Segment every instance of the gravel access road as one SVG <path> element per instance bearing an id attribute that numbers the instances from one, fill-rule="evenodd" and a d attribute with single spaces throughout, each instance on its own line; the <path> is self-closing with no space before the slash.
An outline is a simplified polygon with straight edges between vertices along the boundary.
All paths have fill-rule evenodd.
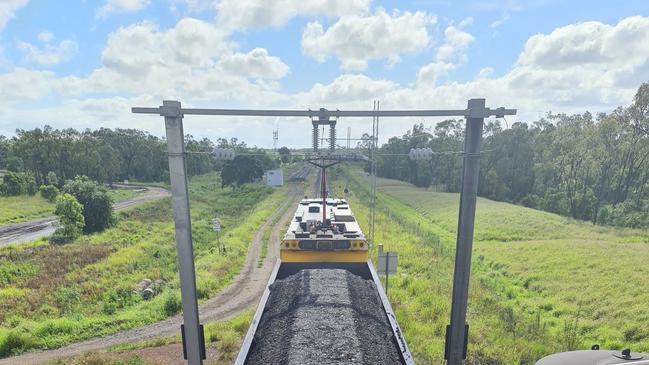
<path id="1" fill-rule="evenodd" d="M 49 217 L 41 218 L 25 222 L 0 226 L 0 246 L 11 244 L 19 244 L 33 241 L 42 237 L 50 236 L 56 229 L 55 225 L 58 220 L 54 215 Z M 142 187 L 144 192 L 129 199 L 114 203 L 113 207 L 116 211 L 124 209 L 146 202 L 166 197 L 170 195 L 168 190 L 158 187 L 148 187 Z"/>

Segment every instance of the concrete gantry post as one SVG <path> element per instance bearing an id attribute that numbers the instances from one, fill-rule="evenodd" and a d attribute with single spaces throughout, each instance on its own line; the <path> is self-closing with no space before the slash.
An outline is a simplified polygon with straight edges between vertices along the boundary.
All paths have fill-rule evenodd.
<path id="1" fill-rule="evenodd" d="M 201 349 L 202 337 L 200 330 L 196 290 L 196 286 L 189 202 L 186 172 L 183 121 L 180 101 L 163 101 L 163 105 L 160 109 L 160 113 L 165 119 L 165 124 L 168 152 L 170 178 L 171 182 L 172 204 L 175 226 L 175 235 L 178 257 L 183 314 L 184 328 L 184 340 L 187 358 L 189 365 L 202 365 L 202 353 Z"/>
<path id="2" fill-rule="evenodd" d="M 485 113 L 485 99 L 469 99 L 468 104 L 469 113 L 466 117 L 466 131 L 465 135 L 463 171 L 457 237 L 451 312 L 451 325 L 447 328 L 446 341 L 446 357 L 449 365 L 460 365 L 466 357 L 466 351 L 468 332 L 468 325 L 466 325 L 466 313 L 467 309 L 475 215 L 477 196 L 480 161 L 480 149 Z"/>

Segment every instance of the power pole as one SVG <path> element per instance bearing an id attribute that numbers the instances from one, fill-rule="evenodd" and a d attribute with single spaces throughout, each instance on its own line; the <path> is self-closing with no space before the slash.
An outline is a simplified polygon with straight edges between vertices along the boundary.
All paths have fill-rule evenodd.
<path id="1" fill-rule="evenodd" d="M 204 350 L 202 346 L 203 336 L 199 322 L 199 315 L 198 311 L 191 225 L 189 201 L 187 184 L 185 154 L 183 124 L 183 118 L 180 101 L 164 101 L 159 114 L 164 115 L 167 142 L 172 199 L 172 207 L 174 215 L 176 247 L 178 254 L 181 296 L 183 312 L 183 340 L 186 350 L 186 357 L 189 365 L 201 365 Z"/>
<path id="2" fill-rule="evenodd" d="M 370 242 L 374 245 L 375 237 L 376 202 L 376 162 L 377 146 L 378 136 L 379 116 L 373 116 L 372 133 L 372 138 L 370 154 L 370 163 L 371 185 L 370 226 Z M 375 99 L 373 106 L 373 111 L 379 111 L 379 101 Z"/>
<path id="3" fill-rule="evenodd" d="M 466 357 L 468 337 L 468 326 L 466 322 L 466 315 L 470 274 L 475 215 L 477 196 L 480 161 L 480 149 L 484 120 L 484 113 L 477 112 L 485 109 L 485 99 L 469 99 L 468 104 L 469 114 L 466 118 L 466 126 L 462 184 L 460 198 L 460 206 L 458 223 L 454 277 L 451 312 L 451 324 L 447 326 L 445 359 L 447 359 L 449 365 L 461 365 Z"/>

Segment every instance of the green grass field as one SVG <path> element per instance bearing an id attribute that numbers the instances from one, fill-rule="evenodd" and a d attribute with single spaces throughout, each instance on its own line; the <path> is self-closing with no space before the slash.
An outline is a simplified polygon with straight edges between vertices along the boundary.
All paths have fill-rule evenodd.
<path id="1" fill-rule="evenodd" d="M 600 227 L 551 214 L 509 204 L 480 199 L 478 203 L 469 309 L 470 339 L 468 364 L 531 364 L 548 353 L 578 348 L 587 348 L 596 343 L 608 348 L 630 347 L 638 351 L 649 351 L 649 331 L 645 325 L 649 316 L 649 297 L 643 285 L 649 269 L 643 263 L 649 262 L 648 233 L 635 230 Z M 399 273 L 392 282 L 389 295 L 406 338 L 419 364 L 443 364 L 444 331 L 449 321 L 452 272 L 459 199 L 457 194 L 435 193 L 416 188 L 401 182 L 380 179 L 379 183 L 377 241 L 399 253 Z M 356 170 L 352 175 L 352 192 L 351 203 L 363 226 L 367 227 L 367 179 Z"/>
<path id="2" fill-rule="evenodd" d="M 22 196 L 0 197 L 0 225 L 16 223 L 22 222 L 34 219 L 53 215 L 54 205 L 41 197 L 39 194 L 34 196 Z"/>
<path id="3" fill-rule="evenodd" d="M 25 195 L 8 197 L 0 197 L 0 225 L 18 223 L 40 218 L 52 216 L 56 205 L 44 199 L 39 194 L 32 196 Z M 115 202 L 127 200 L 141 193 L 133 189 L 119 189 L 110 189 L 108 192 Z"/>
<path id="4" fill-rule="evenodd" d="M 0 356 L 6 356 L 30 349 L 58 347 L 67 343 L 157 321 L 180 311 L 176 253 L 170 202 L 167 198 L 121 213 L 117 226 L 99 234 L 82 237 L 73 243 L 62 246 L 51 246 L 43 243 L 0 248 Z M 259 185 L 249 185 L 236 190 L 222 189 L 215 174 L 193 177 L 190 183 L 190 193 L 198 296 L 203 300 L 216 293 L 228 284 L 243 264 L 248 245 L 257 229 L 279 204 L 285 195 L 284 190 L 275 190 Z M 152 280 L 163 279 L 165 283 L 161 293 L 146 302 L 133 292 L 135 285 L 145 277 Z M 216 248 L 216 236 L 211 228 L 210 220 L 217 216 L 221 218 L 223 229 L 220 236 L 227 249 L 226 255 L 220 254 Z"/>

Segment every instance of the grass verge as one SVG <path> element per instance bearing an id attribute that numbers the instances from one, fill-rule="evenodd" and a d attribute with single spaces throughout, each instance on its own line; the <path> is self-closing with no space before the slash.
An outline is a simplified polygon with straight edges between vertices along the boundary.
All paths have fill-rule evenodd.
<path id="1" fill-rule="evenodd" d="M 0 248 L 0 356 L 7 356 L 28 350 L 53 348 L 87 338 L 145 325 L 175 314 L 180 310 L 179 287 L 173 225 L 169 197 L 120 213 L 120 220 L 117 226 L 99 234 L 82 237 L 73 243 L 63 246 L 34 245 Z M 221 189 L 215 174 L 192 177 L 189 188 L 191 203 L 197 289 L 200 300 L 206 299 L 225 287 L 242 267 L 249 244 L 257 230 L 285 197 L 285 190 L 275 190 L 259 185 L 248 185 L 236 190 Z M 158 282 L 155 296 L 149 300 L 142 299 L 133 289 L 144 278 Z M 223 230 L 220 236 L 227 250 L 225 254 L 219 252 L 210 222 L 216 216 L 221 218 Z"/>
<path id="2" fill-rule="evenodd" d="M 646 231 L 598 227 L 551 214 L 508 204 L 479 199 L 478 204 L 468 318 L 470 328 L 469 363 L 531 364 L 548 353 L 578 348 L 587 348 L 596 343 L 609 348 L 629 346 L 640 351 L 649 351 L 649 334 L 639 324 L 647 322 L 648 311 L 644 305 L 649 298 L 638 290 L 648 272 L 641 263 L 649 260 Z M 449 318 L 458 199 L 457 194 L 431 193 L 404 183 L 380 179 L 376 230 L 377 242 L 385 243 L 386 249 L 399 252 L 399 273 L 391 282 L 389 296 L 412 352 L 419 363 L 443 363 L 444 334 Z M 368 183 L 363 175 L 356 171 L 351 174 L 353 185 L 351 203 L 363 226 L 367 227 Z M 616 260 L 611 260 L 611 252 L 616 252 Z M 629 265 L 619 265 L 618 259 Z"/>

